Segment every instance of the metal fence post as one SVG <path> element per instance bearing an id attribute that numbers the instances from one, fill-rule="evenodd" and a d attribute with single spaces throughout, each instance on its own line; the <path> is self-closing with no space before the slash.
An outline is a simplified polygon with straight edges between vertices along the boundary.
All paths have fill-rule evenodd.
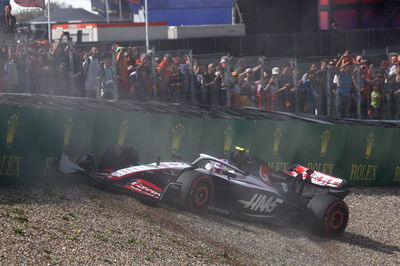
<path id="1" fill-rule="evenodd" d="M 116 101 L 118 101 L 119 97 L 119 93 L 117 83 L 118 82 L 116 78 L 117 74 L 117 69 L 116 52 L 116 45 L 117 44 L 113 43 L 112 48 L 112 57 L 113 65 L 112 63 L 113 77 L 113 99 Z"/>
<path id="2" fill-rule="evenodd" d="M 362 80 L 361 79 L 361 71 L 360 66 L 356 66 L 356 71 L 357 84 L 359 88 L 356 88 L 357 95 L 356 93 L 357 99 L 357 117 L 358 119 L 362 119 L 363 118 L 361 105 L 362 103 L 362 94 L 360 90 L 361 87 L 360 86 Z"/>
<path id="3" fill-rule="evenodd" d="M 70 91 L 69 96 L 74 96 L 76 95 L 74 78 L 75 70 L 74 54 L 73 49 L 73 42 L 71 37 L 68 37 L 68 45 L 69 57 L 70 75 Z"/>
<path id="4" fill-rule="evenodd" d="M 189 57 L 189 80 L 190 102 L 191 104 L 195 104 L 195 87 L 194 80 L 193 63 L 193 55 L 192 50 L 190 50 L 188 55 Z"/>
<path id="5" fill-rule="evenodd" d="M 332 81 L 331 83 L 332 77 L 332 66 L 328 66 L 327 71 L 327 115 L 328 117 L 332 117 Z"/>
<path id="6" fill-rule="evenodd" d="M 300 112 L 300 95 L 298 83 L 298 71 L 299 73 L 298 66 L 298 62 L 297 58 L 295 59 L 294 60 L 293 78 L 293 82 L 295 90 L 295 112 L 298 113 Z"/>
<path id="7" fill-rule="evenodd" d="M 151 51 L 152 65 L 152 69 L 153 91 L 153 96 L 154 100 L 157 100 L 157 73 L 155 57 L 156 55 L 155 51 L 155 47 L 153 46 Z"/>
<path id="8" fill-rule="evenodd" d="M 231 57 L 229 53 L 227 54 L 226 63 L 226 70 L 224 73 L 225 75 L 224 80 L 226 87 L 226 95 L 227 99 L 226 100 L 226 104 L 228 107 L 231 106 L 231 94 L 232 76 L 230 71 L 231 67 Z"/>
<path id="9" fill-rule="evenodd" d="M 31 93 L 30 84 L 30 66 L 29 49 L 29 42 L 28 37 L 26 34 L 24 37 L 24 50 L 25 66 L 25 75 L 26 83 L 25 81 L 26 88 L 26 92 Z"/>

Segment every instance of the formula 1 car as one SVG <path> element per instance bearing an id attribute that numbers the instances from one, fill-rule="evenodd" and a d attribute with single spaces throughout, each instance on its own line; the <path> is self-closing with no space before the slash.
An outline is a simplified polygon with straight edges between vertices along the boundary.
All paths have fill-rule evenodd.
<path id="1" fill-rule="evenodd" d="M 60 171 L 66 173 L 78 173 L 100 182 L 129 192 L 142 199 L 173 205 L 180 208 L 184 208 L 195 212 L 210 211 L 229 216 L 257 222 L 277 222 L 287 219 L 302 221 L 307 229 L 318 236 L 327 237 L 336 237 L 342 234 L 347 226 L 349 215 L 348 207 L 343 200 L 348 194 L 347 181 L 312 170 L 300 165 L 294 165 L 284 171 L 275 171 L 268 167 L 267 162 L 257 158 L 249 156 L 245 151 L 241 150 L 234 152 L 229 160 L 216 158 L 202 153 L 193 163 L 177 162 L 161 162 L 160 157 L 156 163 L 148 164 L 140 164 L 138 154 L 132 146 L 125 145 L 121 146 L 116 145 L 107 150 L 102 157 L 99 164 L 99 170 L 93 170 L 93 153 L 83 152 L 75 164 L 65 155 L 61 155 L 58 166 Z"/>

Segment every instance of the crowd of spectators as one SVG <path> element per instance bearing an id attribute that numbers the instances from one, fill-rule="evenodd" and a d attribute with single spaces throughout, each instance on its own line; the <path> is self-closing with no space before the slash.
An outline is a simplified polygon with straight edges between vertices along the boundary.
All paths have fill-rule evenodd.
<path id="1" fill-rule="evenodd" d="M 135 47 L 126 47 L 122 45 L 84 46 L 73 43 L 67 32 L 56 42 L 51 44 L 46 41 L 33 42 L 16 38 L 11 43 L 0 43 L 0 88 L 0 92 L 19 93 L 23 92 L 114 100 L 127 100 L 132 99 L 141 101 L 154 100 L 209 105 L 250 106 L 272 111 L 307 113 L 317 115 L 329 115 L 341 118 L 349 117 L 362 119 L 371 118 L 376 119 L 391 118 L 400 119 L 400 55 L 392 54 L 389 60 L 383 58 L 377 65 L 361 55 L 354 55 L 349 51 L 345 51 L 342 56 L 324 59 L 317 63 L 310 63 L 304 68 L 294 59 L 272 66 L 270 59 L 259 57 L 256 63 L 249 64 L 245 59 L 225 56 L 213 62 L 203 63 L 183 52 L 168 53 L 158 56 Z M 6 6 L 0 20 L 0 29 L 3 35 L 15 32 L 15 19 L 11 14 L 11 8 Z"/>

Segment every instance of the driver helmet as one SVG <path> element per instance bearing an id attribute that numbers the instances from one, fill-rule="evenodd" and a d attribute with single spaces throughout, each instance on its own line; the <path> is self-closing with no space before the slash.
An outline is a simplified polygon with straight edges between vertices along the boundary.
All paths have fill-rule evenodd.
<path id="1" fill-rule="evenodd" d="M 206 166 L 206 169 L 216 173 L 221 174 L 224 172 L 228 171 L 230 169 L 227 166 L 218 162 L 213 161 L 209 161 Z M 225 159 L 222 159 L 220 160 L 226 163 L 229 163 L 229 160 Z"/>

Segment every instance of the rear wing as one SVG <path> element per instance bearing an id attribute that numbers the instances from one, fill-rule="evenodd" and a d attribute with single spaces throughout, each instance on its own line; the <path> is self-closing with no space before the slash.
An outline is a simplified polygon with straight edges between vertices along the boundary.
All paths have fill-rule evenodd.
<path id="1" fill-rule="evenodd" d="M 342 179 L 325 174 L 308 168 L 301 165 L 293 165 L 287 170 L 282 172 L 294 178 L 300 178 L 304 181 L 317 186 L 322 187 L 338 189 L 343 189 L 347 187 L 347 180 Z"/>

